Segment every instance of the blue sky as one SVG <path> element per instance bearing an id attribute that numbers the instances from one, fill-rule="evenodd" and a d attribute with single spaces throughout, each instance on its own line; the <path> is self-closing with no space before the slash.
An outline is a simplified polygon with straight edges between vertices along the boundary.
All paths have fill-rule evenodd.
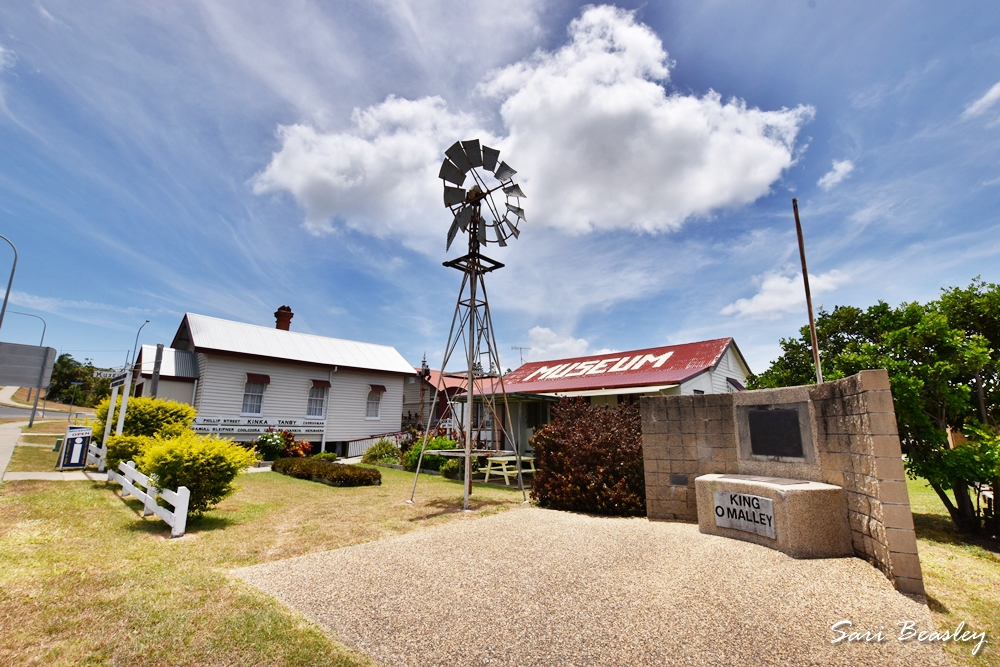
<path id="1" fill-rule="evenodd" d="M 517 344 L 531 360 L 733 336 L 758 373 L 779 353 L 778 340 L 806 323 L 790 198 L 799 198 L 816 305 L 932 300 L 942 286 L 965 285 L 975 276 L 1000 283 L 1000 15 L 990 3 L 672 2 L 591 6 L 530 0 L 448 3 L 430 0 L 343 2 L 10 2 L 0 4 L 0 232 L 15 241 L 21 253 L 9 309 L 42 315 L 48 322 L 47 344 L 102 365 L 121 364 L 145 318 L 141 343 L 169 343 L 185 310 L 271 326 L 277 305 L 292 306 L 294 330 L 394 345 L 410 362 L 439 364 L 458 287 L 458 272 L 442 267 L 449 219 L 436 175 L 442 152 L 455 140 L 479 137 L 518 170 L 528 217 L 519 241 L 490 253 L 508 265 L 488 281 L 503 365 L 517 366 Z M 40 322 L 11 313 L 2 325 L 1 340 L 37 344 Z M 6 279 L 11 253 L 0 247 L 0 272 Z"/>

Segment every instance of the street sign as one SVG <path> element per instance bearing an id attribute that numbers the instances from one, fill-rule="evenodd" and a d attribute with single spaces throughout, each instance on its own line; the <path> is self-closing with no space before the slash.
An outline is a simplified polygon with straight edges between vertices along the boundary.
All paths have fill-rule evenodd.
<path id="1" fill-rule="evenodd" d="M 108 379 L 113 378 L 120 373 L 120 371 L 110 370 L 96 370 L 92 373 L 93 378 L 102 379 Z"/>
<path id="2" fill-rule="evenodd" d="M 110 385 L 112 388 L 117 387 L 123 386 L 128 376 L 128 373 L 120 373 L 120 374 L 112 376 L 112 380 Z"/>

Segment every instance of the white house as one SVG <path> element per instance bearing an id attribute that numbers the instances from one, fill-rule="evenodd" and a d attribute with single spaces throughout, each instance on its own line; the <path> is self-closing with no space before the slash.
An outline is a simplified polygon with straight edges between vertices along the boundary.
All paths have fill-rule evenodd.
<path id="1" fill-rule="evenodd" d="M 314 451 L 336 451 L 342 455 L 357 455 L 377 435 L 400 432 L 404 381 L 416 372 L 392 346 L 345 340 L 289 331 L 292 311 L 284 305 L 275 313 L 277 325 L 272 328 L 190 313 L 186 313 L 170 346 L 163 351 L 156 395 L 192 404 L 199 413 L 193 428 L 202 433 L 216 433 L 238 440 L 252 440 L 269 428 L 288 430 L 314 444 Z M 136 395 L 151 395 L 156 347 L 144 345 L 137 364 Z"/>

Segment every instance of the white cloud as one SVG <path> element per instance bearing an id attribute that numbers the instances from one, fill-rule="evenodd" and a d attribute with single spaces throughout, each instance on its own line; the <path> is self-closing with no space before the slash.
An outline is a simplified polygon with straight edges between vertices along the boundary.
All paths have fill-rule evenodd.
<path id="1" fill-rule="evenodd" d="M 828 191 L 847 178 L 854 169 L 853 161 L 845 160 L 840 161 L 834 160 L 832 164 L 832 169 L 816 182 L 823 189 Z"/>
<path id="2" fill-rule="evenodd" d="M 1000 98 L 1000 81 L 991 87 L 983 96 L 971 104 L 962 114 L 962 118 L 969 118 L 981 115 L 990 109 Z"/>
<path id="3" fill-rule="evenodd" d="M 528 346 L 531 350 L 525 350 L 525 357 L 529 360 L 547 360 L 580 356 L 587 353 L 589 346 L 587 339 L 561 335 L 546 327 L 536 326 L 528 330 Z"/>
<path id="4" fill-rule="evenodd" d="M 14 64 L 16 61 L 16 54 L 11 50 L 0 45 L 0 71 L 13 68 Z"/>
<path id="5" fill-rule="evenodd" d="M 771 320 L 780 318 L 783 314 L 800 310 L 804 312 L 805 298 L 801 273 L 790 276 L 779 272 L 770 272 L 756 279 L 760 284 L 759 291 L 750 299 L 742 298 L 723 308 L 720 312 L 724 315 L 736 315 L 753 319 Z M 823 274 L 810 274 L 810 288 L 814 298 L 822 292 L 832 291 L 849 280 L 849 276 L 837 270 L 832 270 Z"/>
<path id="6" fill-rule="evenodd" d="M 341 225 L 380 237 L 395 235 L 412 248 L 438 248 L 447 226 L 437 173 L 444 149 L 456 140 L 477 137 L 503 150 L 503 155 L 524 177 L 529 224 L 546 225 L 576 234 L 596 229 L 673 230 L 690 217 L 706 215 L 716 209 L 749 203 L 764 195 L 792 162 L 797 131 L 814 114 L 811 107 L 765 111 L 749 108 L 740 100 L 725 102 L 712 90 L 703 97 L 668 93 L 659 82 L 668 79 L 670 64 L 659 38 L 629 12 L 605 6 L 589 8 L 569 26 L 570 42 L 554 52 L 536 52 L 532 57 L 493 73 L 478 87 L 481 93 L 498 102 L 508 136 L 492 138 L 471 115 L 451 111 L 443 98 L 431 97 L 412 101 L 394 98 L 355 113 L 351 130 L 326 134 L 306 124 L 278 128 L 282 146 L 254 183 L 255 193 L 289 191 L 306 211 L 305 226 L 313 232 L 329 231 Z M 426 237 L 433 229 L 434 245 L 429 247 Z"/>

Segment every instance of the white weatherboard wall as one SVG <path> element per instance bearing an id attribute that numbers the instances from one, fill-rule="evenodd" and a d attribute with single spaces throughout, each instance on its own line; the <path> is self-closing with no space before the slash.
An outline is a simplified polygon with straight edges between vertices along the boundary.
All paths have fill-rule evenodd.
<path id="1" fill-rule="evenodd" d="M 401 374 L 343 369 L 331 374 L 332 367 L 327 367 L 198 353 L 200 375 L 195 408 L 202 417 L 240 417 L 247 372 L 269 375 L 270 380 L 263 397 L 261 418 L 305 418 L 311 380 L 327 380 L 331 382 L 327 420 L 326 437 L 327 442 L 343 441 L 400 430 L 404 378 Z M 381 400 L 381 417 L 377 420 L 365 419 L 367 400 L 370 384 L 382 385 L 387 389 Z"/>

